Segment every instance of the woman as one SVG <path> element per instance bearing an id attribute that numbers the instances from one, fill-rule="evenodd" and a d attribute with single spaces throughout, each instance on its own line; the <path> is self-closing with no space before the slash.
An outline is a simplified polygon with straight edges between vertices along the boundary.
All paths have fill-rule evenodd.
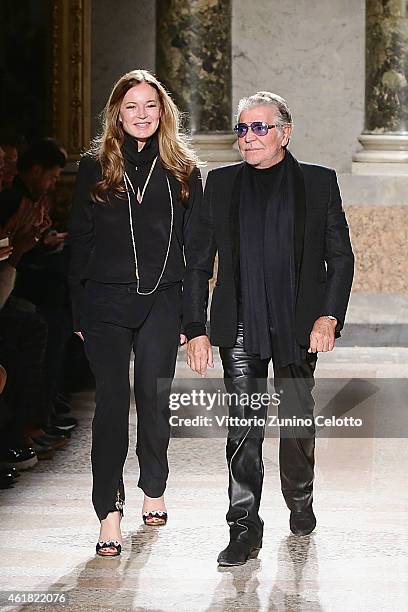
<path id="1" fill-rule="evenodd" d="M 140 469 L 139 487 L 144 491 L 143 520 L 148 525 L 166 524 L 167 516 L 163 495 L 168 474 L 167 451 L 169 439 L 168 398 L 175 367 L 182 318 L 182 281 L 185 270 L 184 253 L 187 264 L 192 246 L 191 235 L 197 220 L 203 192 L 197 158 L 179 131 L 179 113 L 168 93 L 155 77 L 145 70 L 136 70 L 126 74 L 115 84 L 104 111 L 103 134 L 80 162 L 75 191 L 69 233 L 72 254 L 70 272 L 75 331 L 83 337 L 86 353 L 96 380 L 96 407 L 92 427 L 93 504 L 101 524 L 97 553 L 103 556 L 117 556 L 121 551 L 120 523 L 125 498 L 123 468 L 128 449 L 128 420 L 130 400 L 129 372 L 130 354 L 134 350 L 134 386 L 137 411 L 137 453 Z"/>

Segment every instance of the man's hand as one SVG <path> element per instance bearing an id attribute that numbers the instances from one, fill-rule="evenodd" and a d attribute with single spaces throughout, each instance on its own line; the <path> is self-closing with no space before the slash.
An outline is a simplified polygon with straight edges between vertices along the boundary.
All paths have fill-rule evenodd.
<path id="1" fill-rule="evenodd" d="M 316 320 L 310 335 L 310 346 L 308 350 L 309 353 L 326 352 L 333 350 L 335 343 L 335 329 L 337 324 L 337 320 L 329 319 L 326 315 Z"/>
<path id="2" fill-rule="evenodd" d="M 192 339 L 193 340 L 188 341 L 187 348 L 187 364 L 192 370 L 204 377 L 206 375 L 207 367 L 214 367 L 213 360 L 212 348 L 208 338 L 206 335 L 202 335 Z"/>

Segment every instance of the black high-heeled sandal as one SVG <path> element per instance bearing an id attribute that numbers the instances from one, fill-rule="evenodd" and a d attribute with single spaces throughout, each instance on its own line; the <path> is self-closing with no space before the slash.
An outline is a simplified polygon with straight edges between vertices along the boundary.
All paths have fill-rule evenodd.
<path id="1" fill-rule="evenodd" d="M 108 540 L 106 541 L 99 541 L 96 545 L 96 554 L 102 557 L 115 557 L 121 555 L 121 544 L 116 540 Z M 101 552 L 101 550 L 106 548 L 111 548 L 115 549 L 114 552 Z"/>
<path id="2" fill-rule="evenodd" d="M 96 545 L 96 554 L 102 557 L 115 557 L 120 555 L 122 548 L 120 543 L 116 540 L 108 540 L 104 541 L 99 541 Z M 125 501 L 121 499 L 119 489 L 117 491 L 117 498 L 115 504 L 115 511 L 120 511 L 120 521 L 122 520 L 124 513 L 123 509 Z M 101 549 L 105 548 L 113 548 L 116 550 L 113 552 L 101 552 Z"/>
<path id="3" fill-rule="evenodd" d="M 168 517 L 167 512 L 163 511 L 149 511 L 143 513 L 142 516 L 144 524 L 148 526 L 162 526 L 166 525 Z"/>

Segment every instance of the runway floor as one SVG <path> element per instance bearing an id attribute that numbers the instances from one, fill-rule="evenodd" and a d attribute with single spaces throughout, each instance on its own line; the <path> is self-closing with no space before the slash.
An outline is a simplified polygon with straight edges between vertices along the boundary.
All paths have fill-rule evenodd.
<path id="1" fill-rule="evenodd" d="M 171 472 L 166 497 L 170 520 L 165 528 L 144 527 L 141 520 L 142 492 L 136 487 L 138 471 L 135 455 L 135 409 L 131 411 L 132 434 L 125 474 L 127 497 L 123 522 L 124 550 L 119 559 L 102 559 L 93 554 L 99 526 L 90 501 L 91 478 L 89 456 L 93 397 L 90 392 L 75 395 L 73 414 L 81 421 L 69 446 L 59 451 L 52 461 L 45 461 L 23 474 L 15 487 L 1 492 L 0 524 L 2 548 L 0 589 L 55 593 L 64 592 L 68 603 L 17 607 L 12 609 L 118 610 L 195 612 L 219 610 L 277 611 L 349 611 L 406 610 L 408 601 L 408 447 L 406 438 L 318 438 L 316 457 L 315 508 L 318 524 L 313 535 L 299 538 L 290 534 L 288 523 L 289 515 L 280 492 L 277 458 L 278 440 L 270 437 L 264 444 L 265 481 L 261 510 L 265 523 L 264 546 L 258 558 L 239 568 L 217 568 L 216 556 L 229 540 L 225 517 L 227 505 L 227 474 L 224 457 L 224 442 L 221 438 L 195 439 L 172 439 L 169 454 Z M 369 377 L 408 378 L 408 348 L 337 348 L 334 352 L 320 357 L 317 377 Z M 177 371 L 178 378 L 188 374 L 181 350 Z M 222 376 L 218 360 L 211 376 Z"/>

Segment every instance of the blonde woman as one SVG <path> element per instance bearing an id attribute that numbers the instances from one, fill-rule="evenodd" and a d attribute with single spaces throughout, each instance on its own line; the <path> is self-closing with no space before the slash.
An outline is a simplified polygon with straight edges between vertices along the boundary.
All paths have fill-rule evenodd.
<path id="1" fill-rule="evenodd" d="M 71 248 L 70 280 L 75 332 L 84 339 L 86 353 L 96 380 L 96 406 L 92 426 L 92 444 L 91 457 L 93 477 L 92 501 L 101 525 L 96 552 L 102 556 L 118 556 L 122 545 L 120 525 L 125 497 L 123 469 L 128 450 L 128 428 L 130 397 L 129 370 L 131 351 L 134 351 L 134 388 L 137 410 L 137 453 L 140 470 L 138 486 L 144 491 L 143 518 L 146 525 L 165 525 L 167 517 L 164 495 L 168 473 L 167 451 L 169 439 L 169 418 L 168 395 L 174 372 L 182 321 L 182 283 L 192 248 L 191 234 L 197 222 L 202 195 L 202 187 L 197 158 L 180 132 L 178 109 L 161 83 L 148 71 L 136 70 L 122 76 L 114 86 L 105 108 L 102 134 L 80 162 L 73 202 L 69 233 Z M 189 337 L 204 334 L 203 326 L 191 325 Z"/>

